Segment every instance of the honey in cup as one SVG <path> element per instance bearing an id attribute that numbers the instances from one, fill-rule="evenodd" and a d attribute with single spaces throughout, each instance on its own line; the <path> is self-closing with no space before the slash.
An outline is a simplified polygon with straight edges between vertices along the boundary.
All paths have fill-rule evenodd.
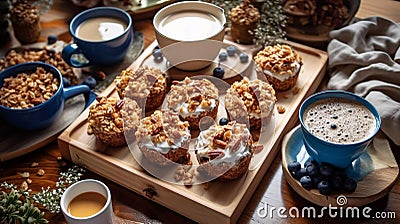
<path id="1" fill-rule="evenodd" d="M 100 193 L 94 192 L 86 192 L 77 196 L 69 203 L 68 207 L 68 211 L 71 215 L 76 217 L 83 218 L 91 216 L 96 214 L 97 213 L 105 206 L 106 202 L 106 198 L 102 195 Z"/>

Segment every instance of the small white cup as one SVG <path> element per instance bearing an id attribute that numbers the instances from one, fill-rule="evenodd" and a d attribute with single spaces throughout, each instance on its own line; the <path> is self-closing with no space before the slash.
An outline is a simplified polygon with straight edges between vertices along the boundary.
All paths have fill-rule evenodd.
<path id="1" fill-rule="evenodd" d="M 61 198 L 60 206 L 66 220 L 70 224 L 112 224 L 114 219 L 113 210 L 111 200 L 111 194 L 107 186 L 103 183 L 97 180 L 91 179 L 86 179 L 75 183 L 66 189 Z M 106 202 L 104 206 L 100 211 L 93 215 L 86 217 L 82 218 L 73 216 L 69 213 L 68 208 L 69 205 L 72 200 L 79 195 L 86 192 L 94 192 L 98 193 L 102 195 L 106 198 Z"/>

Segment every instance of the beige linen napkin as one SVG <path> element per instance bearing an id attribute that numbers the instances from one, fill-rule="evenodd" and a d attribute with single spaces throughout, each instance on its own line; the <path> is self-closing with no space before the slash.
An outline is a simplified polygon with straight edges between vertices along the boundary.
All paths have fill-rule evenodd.
<path id="1" fill-rule="evenodd" d="M 331 40 L 328 46 L 329 62 L 329 72 L 331 77 L 328 83 L 328 89 L 339 89 L 353 92 L 365 98 L 373 104 L 378 110 L 382 119 L 382 124 L 381 129 L 395 144 L 400 145 L 400 24 L 380 17 L 370 17 L 359 21 L 338 30 L 330 32 L 330 36 Z"/>

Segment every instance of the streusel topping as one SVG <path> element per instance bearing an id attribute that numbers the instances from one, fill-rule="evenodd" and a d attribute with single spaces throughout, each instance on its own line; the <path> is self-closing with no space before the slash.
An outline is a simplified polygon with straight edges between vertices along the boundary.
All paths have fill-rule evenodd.
<path id="1" fill-rule="evenodd" d="M 251 5 L 249 0 L 244 0 L 241 4 L 237 6 L 232 9 L 231 10 L 229 14 L 229 19 L 233 22 L 238 23 L 242 25 L 249 25 L 259 20 L 260 16 L 259 10 L 252 5 Z"/>

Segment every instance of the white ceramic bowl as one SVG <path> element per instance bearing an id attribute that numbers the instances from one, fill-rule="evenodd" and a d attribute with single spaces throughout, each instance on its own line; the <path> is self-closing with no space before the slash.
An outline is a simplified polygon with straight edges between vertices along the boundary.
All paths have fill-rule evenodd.
<path id="1" fill-rule="evenodd" d="M 170 63 L 170 65 L 183 70 L 188 70 L 190 71 L 199 70 L 208 66 L 216 58 L 220 51 L 225 33 L 225 26 L 226 20 L 223 9 L 213 4 L 199 1 L 184 1 L 166 6 L 156 13 L 153 20 L 153 24 L 155 29 L 156 37 L 159 46 L 164 56 Z M 210 31 L 205 31 L 194 25 L 190 28 L 195 31 L 190 33 L 194 35 L 198 35 L 198 39 L 194 38 L 186 39 L 186 37 L 178 38 L 173 36 L 175 33 L 165 29 L 163 26 L 167 17 L 178 14 L 182 12 L 187 15 L 192 12 L 197 13 L 203 13 L 205 17 L 210 16 L 216 19 L 219 23 L 218 27 L 208 34 L 203 33 Z"/>

